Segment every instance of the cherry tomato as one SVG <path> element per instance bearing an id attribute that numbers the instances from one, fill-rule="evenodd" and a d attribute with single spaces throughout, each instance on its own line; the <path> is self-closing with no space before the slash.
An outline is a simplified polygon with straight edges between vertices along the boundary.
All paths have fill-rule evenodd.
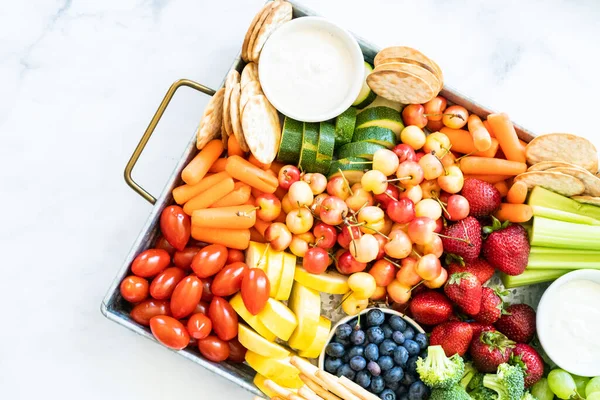
<path id="1" fill-rule="evenodd" d="M 173 317 L 180 319 L 192 313 L 201 299 L 203 288 L 202 281 L 195 276 L 191 275 L 179 282 L 172 293 L 170 306 Z"/>
<path id="2" fill-rule="evenodd" d="M 199 247 L 193 247 L 187 247 L 181 251 L 176 251 L 173 257 L 173 264 L 177 267 L 186 271 L 191 269 L 191 265 L 193 257 L 202 249 Z"/>
<path id="3" fill-rule="evenodd" d="M 212 283 L 213 279 L 211 278 L 207 278 L 202 280 L 203 286 L 203 288 L 201 300 L 205 302 L 209 303 L 211 302 L 213 298 L 212 287 Z"/>
<path id="4" fill-rule="evenodd" d="M 395 278 L 396 272 L 396 268 L 389 260 L 381 259 L 374 263 L 369 272 L 375 279 L 376 285 L 381 287 L 385 287 L 389 285 Z"/>
<path id="5" fill-rule="evenodd" d="M 219 296 L 223 297 L 232 295 L 238 292 L 241 288 L 243 279 L 248 270 L 248 266 L 242 262 L 233 262 L 221 270 L 215 277 L 212 283 L 211 288 L 213 294 Z"/>
<path id="6" fill-rule="evenodd" d="M 166 268 L 170 262 L 170 256 L 167 251 L 160 249 L 148 249 L 138 255 L 134 260 L 131 267 L 133 273 L 138 276 L 146 278 L 155 276 Z"/>
<path id="7" fill-rule="evenodd" d="M 233 249 L 228 249 L 228 255 L 227 259 L 226 264 L 231 264 L 235 262 L 244 262 L 245 258 L 244 254 L 241 250 Z"/>
<path id="8" fill-rule="evenodd" d="M 237 314 L 227 300 L 226 300 L 221 297 L 215 296 L 211 302 L 208 313 L 208 316 L 212 322 L 214 333 L 222 340 L 227 341 L 232 339 L 238 335 L 238 318 Z"/>
<path id="9" fill-rule="evenodd" d="M 150 295 L 154 298 L 159 300 L 168 299 L 172 294 L 177 284 L 187 275 L 181 268 L 171 267 L 166 269 L 154 278 L 150 286 Z"/>
<path id="10" fill-rule="evenodd" d="M 176 249 L 168 242 L 164 236 L 160 236 L 155 245 L 154 248 L 159 249 L 165 250 L 170 254 L 168 255 L 173 255 L 176 251 Z"/>
<path id="11" fill-rule="evenodd" d="M 162 315 L 170 315 L 170 305 L 168 301 L 151 299 L 149 299 L 139 303 L 134 307 L 130 313 L 131 318 L 138 323 L 145 326 L 148 326 L 151 318 L 155 316 Z"/>
<path id="12" fill-rule="evenodd" d="M 228 356 L 228 361 L 239 363 L 243 363 L 245 360 L 245 356 L 247 349 L 241 344 L 236 337 L 228 342 L 230 351 L 229 358 Z"/>
<path id="13" fill-rule="evenodd" d="M 181 350 L 187 346 L 190 340 L 190 337 L 183 324 L 174 318 L 167 316 L 155 316 L 150 319 L 150 328 L 155 338 L 166 347 L 177 350 Z"/>
<path id="14" fill-rule="evenodd" d="M 203 339 L 209 336 L 212 330 L 212 323 L 209 317 L 201 313 L 197 313 L 192 315 L 189 319 L 187 323 L 187 329 L 191 337 L 195 339 Z"/>
<path id="15" fill-rule="evenodd" d="M 203 356 L 210 361 L 216 362 L 220 362 L 225 361 L 229 357 L 230 351 L 229 344 L 215 336 L 211 336 L 198 341 L 198 348 L 202 356 Z"/>
<path id="16" fill-rule="evenodd" d="M 136 276 L 131 275 L 126 277 L 121 283 L 120 288 L 120 292 L 123 298 L 128 301 L 132 303 L 136 303 L 146 299 L 148 295 L 148 291 L 149 285 L 147 280 Z"/>
<path id="17" fill-rule="evenodd" d="M 196 307 L 192 313 L 192 314 L 201 313 L 207 315 L 209 307 L 209 303 L 202 301 L 200 301 L 196 306 Z"/>
<path id="18" fill-rule="evenodd" d="M 228 251 L 225 246 L 217 244 L 213 244 L 203 248 L 196 254 L 192 260 L 191 267 L 198 277 L 205 278 L 212 276 L 219 272 L 226 264 L 228 256 Z"/>
<path id="19" fill-rule="evenodd" d="M 174 247 L 178 250 L 183 250 L 190 238 L 191 230 L 191 217 L 184 213 L 182 207 L 173 204 L 172 206 L 166 207 L 161 214 L 160 223 L 161 230 L 166 240 Z"/>
<path id="20" fill-rule="evenodd" d="M 261 312 L 268 300 L 270 292 L 270 283 L 266 274 L 263 270 L 256 268 L 250 268 L 243 278 L 241 289 L 241 295 L 244 303 L 247 309 L 252 315 L 256 315 Z"/>

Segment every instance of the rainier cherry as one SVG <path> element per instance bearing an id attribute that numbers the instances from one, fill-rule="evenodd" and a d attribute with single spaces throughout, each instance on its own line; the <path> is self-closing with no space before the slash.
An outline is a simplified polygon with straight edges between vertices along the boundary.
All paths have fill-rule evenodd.
<path id="1" fill-rule="evenodd" d="M 369 274 L 373 276 L 375 279 L 377 286 L 382 287 L 389 285 L 395 278 L 397 269 L 389 260 L 382 259 L 375 262 L 369 271 Z"/>
<path id="2" fill-rule="evenodd" d="M 291 212 L 291 211 L 299 208 L 297 204 L 292 204 L 289 197 L 289 192 L 287 195 L 286 193 L 281 201 L 281 203 L 283 212 L 287 214 Z"/>
<path id="3" fill-rule="evenodd" d="M 468 200 L 464 197 L 460 195 L 451 195 L 447 201 L 446 212 L 444 212 L 444 216 L 448 219 L 452 221 L 457 221 L 466 218 L 469 214 L 470 209 Z"/>
<path id="4" fill-rule="evenodd" d="M 320 222 L 314 226 L 313 231 L 315 238 L 317 246 L 324 249 L 329 249 L 333 247 L 336 243 L 338 234 L 335 227 L 324 223 Z"/>
<path id="5" fill-rule="evenodd" d="M 344 225 L 341 230 L 337 237 L 337 241 L 340 246 L 345 249 L 348 249 L 351 241 L 354 239 L 358 239 L 362 236 L 362 232 L 360 230 L 358 226 Z"/>
<path id="6" fill-rule="evenodd" d="M 375 206 L 367 206 L 360 211 L 358 215 L 358 222 L 364 224 L 360 228 L 362 232 L 367 233 L 373 233 L 380 232 L 383 228 L 385 224 L 385 220 L 384 219 L 385 215 L 384 211 L 380 208 Z"/>
<path id="7" fill-rule="evenodd" d="M 426 141 L 426 135 L 420 127 L 413 125 L 409 125 L 402 130 L 400 135 L 400 139 L 402 143 L 406 143 L 414 149 L 412 150 L 418 150 L 422 148 Z"/>
<path id="8" fill-rule="evenodd" d="M 279 222 L 275 222 L 270 225 L 265 231 L 264 237 L 266 241 L 270 243 L 271 248 L 276 251 L 283 251 L 288 248 L 292 240 L 292 235 L 288 228 L 285 224 Z"/>
<path id="9" fill-rule="evenodd" d="M 434 121 L 441 121 L 443 117 L 443 113 L 447 106 L 447 101 L 444 97 L 438 96 L 423 104 L 425 114 L 427 114 L 427 118 L 429 122 Z M 431 131 L 434 132 L 440 129 L 436 129 Z"/>
<path id="10" fill-rule="evenodd" d="M 365 270 L 367 266 L 367 263 L 362 263 L 358 261 L 351 255 L 350 251 L 344 250 L 339 250 L 336 254 L 337 261 L 336 266 L 337 270 L 342 274 L 348 275 L 356 272 L 360 272 Z"/>
<path id="11" fill-rule="evenodd" d="M 412 243 L 408 235 L 404 232 L 400 230 L 396 230 L 391 232 L 389 236 L 391 240 L 385 245 L 385 253 L 390 257 L 398 259 L 402 259 L 408 256 L 412 251 Z"/>
<path id="12" fill-rule="evenodd" d="M 350 245 L 349 249 L 352 256 L 358 261 L 364 263 L 368 263 L 376 259 L 377 255 L 379 251 L 379 247 L 377 239 L 371 234 L 364 234 L 361 238 L 354 240 Z"/>
<path id="13" fill-rule="evenodd" d="M 436 156 L 441 157 L 448 153 L 450 148 L 450 141 L 447 135 L 443 133 L 439 132 L 434 132 L 427 136 L 425 145 L 422 150 L 428 153 L 434 153 Z"/>
<path id="14" fill-rule="evenodd" d="M 411 294 L 411 287 L 402 283 L 395 279 L 387 288 L 388 295 L 395 303 L 402 304 L 406 304 L 410 300 Z"/>
<path id="15" fill-rule="evenodd" d="M 440 205 L 436 200 L 432 199 L 423 199 L 415 205 L 415 215 L 418 217 L 428 217 L 434 220 L 436 220 L 441 217 L 442 213 L 442 209 Z"/>
<path id="16" fill-rule="evenodd" d="M 403 224 L 412 221 L 415 217 L 415 206 L 412 200 L 408 198 L 402 198 L 397 201 L 390 202 L 387 208 L 387 213 L 391 220 L 397 223 Z"/>
<path id="17" fill-rule="evenodd" d="M 289 195 L 289 201 L 294 205 L 298 207 L 310 206 L 314 200 L 314 196 L 310 187 L 307 182 L 301 181 L 297 181 L 292 184 L 289 188 L 288 197 Z"/>
<path id="18" fill-rule="evenodd" d="M 279 215 L 282 209 L 282 204 L 280 200 L 274 195 L 270 193 L 263 193 L 255 199 L 255 206 L 260 207 L 256 212 L 256 216 L 262 220 L 268 222 L 275 220 Z"/>
<path id="19" fill-rule="evenodd" d="M 416 265 L 418 260 L 412 256 L 402 259 L 401 263 L 401 267 L 396 274 L 396 279 L 401 283 L 407 286 L 411 287 L 419 283 L 423 279 L 416 273 Z"/>
<path id="20" fill-rule="evenodd" d="M 424 199 L 435 198 L 439 197 L 441 192 L 441 189 L 437 180 L 427 180 L 423 182 L 420 184 L 422 191 L 422 196 Z"/>
<path id="21" fill-rule="evenodd" d="M 310 208 L 314 215 L 315 215 L 319 216 L 321 211 L 321 205 L 324 199 L 328 198 L 329 196 L 328 194 L 324 193 L 323 193 L 316 196 L 315 197 L 312 204 L 311 204 Z"/>
<path id="22" fill-rule="evenodd" d="M 417 162 L 413 161 L 405 161 L 400 163 L 396 173 L 397 178 L 400 179 L 400 182 L 403 187 L 406 187 L 420 184 L 423 180 L 424 176 L 424 172 L 421 166 Z"/>
<path id="23" fill-rule="evenodd" d="M 422 169 L 424 175 L 424 179 L 429 180 L 435 179 L 442 175 L 444 171 L 444 168 L 440 160 L 433 154 L 429 153 L 424 155 L 418 162 Z"/>
<path id="24" fill-rule="evenodd" d="M 439 276 L 431 280 L 428 280 L 424 281 L 424 285 L 429 288 L 432 289 L 436 289 L 441 287 L 446 283 L 448 276 L 447 270 L 444 268 L 442 268 L 440 273 Z"/>
<path id="25" fill-rule="evenodd" d="M 408 234 L 413 243 L 420 244 L 424 244 L 428 243 L 432 241 L 434 236 L 434 231 L 436 228 L 436 222 L 430 218 L 426 217 L 417 217 L 409 223 Z"/>
<path id="26" fill-rule="evenodd" d="M 399 158 L 399 162 L 401 163 L 405 161 L 416 161 L 416 155 L 414 149 L 410 146 L 406 144 L 402 143 L 395 146 L 392 150 L 398 157 Z"/>
<path id="27" fill-rule="evenodd" d="M 406 186 L 405 190 L 399 194 L 400 199 L 401 198 L 408 198 L 414 202 L 415 204 L 420 201 L 423 197 L 423 193 L 422 188 L 420 185 L 415 185 L 413 186 Z"/>
<path id="28" fill-rule="evenodd" d="M 436 278 L 440 275 L 442 269 L 440 261 L 435 255 L 431 254 L 426 254 L 421 257 L 418 261 L 416 265 L 415 270 L 419 276 L 425 280 L 432 280 Z"/>
<path id="29" fill-rule="evenodd" d="M 386 210 L 388 206 L 391 201 L 395 201 L 399 199 L 399 190 L 395 186 L 388 184 L 386 190 L 382 193 L 374 196 L 374 201 L 379 204 L 382 209 Z"/>
<path id="30" fill-rule="evenodd" d="M 396 171 L 399 164 L 399 159 L 397 155 L 392 151 L 387 149 L 378 149 L 373 155 L 373 169 L 382 172 L 386 176 L 392 175 Z"/>
<path id="31" fill-rule="evenodd" d="M 309 245 L 315 243 L 315 239 L 314 235 L 310 232 L 306 232 L 306 233 L 298 235 L 294 235 L 290 244 L 289 248 L 292 253 L 298 257 L 304 257 L 304 256 L 310 247 Z"/>
<path id="32" fill-rule="evenodd" d="M 434 234 L 432 241 L 423 245 L 416 245 L 416 249 L 423 254 L 433 254 L 438 258 L 442 256 L 443 250 L 443 245 L 442 241 L 440 237 Z"/>
<path id="33" fill-rule="evenodd" d="M 286 215 L 286 224 L 291 233 L 296 234 L 300 234 L 308 232 L 312 227 L 314 222 L 314 218 L 311 212 L 308 208 L 302 208 L 295 210 Z"/>
<path id="34" fill-rule="evenodd" d="M 384 193 L 388 185 L 387 180 L 387 176 L 382 172 L 378 170 L 370 170 L 365 173 L 361 179 L 361 184 L 363 189 L 372 192 L 376 195 L 379 194 Z"/>
<path id="35" fill-rule="evenodd" d="M 414 125 L 420 128 L 424 128 L 428 121 L 428 117 L 424 116 L 425 110 L 424 106 L 420 104 L 410 104 L 406 105 L 402 111 L 402 119 L 406 125 Z"/>
<path id="36" fill-rule="evenodd" d="M 286 190 L 295 182 L 300 181 L 300 170 L 296 166 L 290 165 L 286 165 L 281 168 L 278 175 L 278 181 L 280 187 Z"/>
<path id="37" fill-rule="evenodd" d="M 349 184 L 343 176 L 337 176 L 330 179 L 326 186 L 327 192 L 330 196 L 336 196 L 342 200 L 346 200 L 350 195 L 350 189 Z"/>
<path id="38" fill-rule="evenodd" d="M 386 238 L 380 234 L 375 234 L 374 236 L 377 240 L 379 244 L 379 251 L 376 257 L 376 260 L 381 260 L 385 255 L 385 246 L 388 242 L 388 239 Z M 386 234 L 383 232 L 382 232 L 382 233 Z"/>
<path id="39" fill-rule="evenodd" d="M 449 193 L 458 193 L 462 189 L 464 182 L 464 177 L 462 172 L 458 165 L 452 165 L 445 167 L 445 172 L 437 178 L 438 183 L 441 189 Z"/>
<path id="40" fill-rule="evenodd" d="M 329 264 L 329 255 L 326 250 L 319 247 L 311 247 L 305 254 L 303 261 L 303 265 L 304 269 L 310 273 L 316 274 L 320 274 L 324 272 L 327 268 Z"/>
<path id="41" fill-rule="evenodd" d="M 374 204 L 373 197 L 370 192 L 364 189 L 360 183 L 356 183 L 351 187 L 352 193 L 345 201 L 349 209 L 355 212 L 361 208 L 365 206 L 369 206 Z"/>
<path id="42" fill-rule="evenodd" d="M 321 206 L 320 214 L 319 215 L 321 220 L 327 224 L 332 225 L 338 225 L 342 223 L 343 219 L 348 213 L 348 208 L 345 202 L 340 198 L 332 195 L 322 201 Z"/>
<path id="43" fill-rule="evenodd" d="M 375 292 L 377 286 L 375 280 L 373 276 L 365 272 L 358 272 L 351 275 L 348 279 L 348 285 L 354 296 L 359 300 L 366 299 L 370 298 Z"/>
<path id="44" fill-rule="evenodd" d="M 444 125 L 450 128 L 455 129 L 459 129 L 463 127 L 467 124 L 468 115 L 468 111 L 462 106 L 455 105 L 449 107 L 444 111 L 444 115 L 442 119 Z"/>
<path id="45" fill-rule="evenodd" d="M 316 195 L 320 194 L 324 192 L 327 186 L 327 178 L 323 174 L 319 173 L 306 173 L 302 178 L 302 180 L 308 183 L 311 189 L 313 194 Z"/>

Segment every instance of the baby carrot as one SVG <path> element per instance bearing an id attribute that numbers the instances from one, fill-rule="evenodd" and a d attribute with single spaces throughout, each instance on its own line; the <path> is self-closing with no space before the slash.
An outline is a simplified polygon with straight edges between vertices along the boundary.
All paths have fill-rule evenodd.
<path id="1" fill-rule="evenodd" d="M 215 173 L 221 172 L 225 171 L 227 160 L 226 158 L 219 158 L 210 167 L 208 172 Z"/>
<path id="2" fill-rule="evenodd" d="M 236 206 L 245 204 L 249 200 L 250 196 L 250 186 L 242 182 L 236 182 L 234 185 L 234 190 L 230 193 L 213 204 L 212 203 L 211 208 L 222 207 Z"/>
<path id="3" fill-rule="evenodd" d="M 489 133 L 478 116 L 472 113 L 467 120 L 468 125 L 468 129 L 471 134 L 473 138 L 474 147 L 479 151 L 486 151 L 491 147 L 492 143 L 491 138 Z"/>
<path id="4" fill-rule="evenodd" d="M 465 175 L 472 174 L 494 175 L 497 174 L 514 176 L 526 171 L 527 166 L 523 161 L 523 163 L 515 161 L 505 160 L 493 158 L 468 156 L 460 160 L 460 168 Z"/>
<path id="5" fill-rule="evenodd" d="M 519 141 L 519 139 L 512 123 L 506 114 L 489 114 L 488 119 L 489 123 L 498 141 L 503 152 L 508 160 L 524 163 L 526 162 L 525 153 Z"/>
<path id="6" fill-rule="evenodd" d="M 481 180 L 490 183 L 494 184 L 505 180 L 511 177 L 508 175 L 497 175 L 491 174 L 487 175 L 483 174 L 465 174 L 463 179 L 467 179 L 469 178 Z"/>
<path id="7" fill-rule="evenodd" d="M 230 135 L 228 139 L 228 156 L 230 157 L 235 155 L 239 156 L 244 157 L 245 153 L 244 152 L 240 147 L 238 142 L 234 135 Z"/>
<path id="8" fill-rule="evenodd" d="M 521 181 L 517 181 L 512 185 L 507 194 L 507 199 L 508 203 L 517 204 L 523 204 L 526 199 L 528 191 L 527 185 Z"/>
<path id="9" fill-rule="evenodd" d="M 221 228 L 234 229 L 248 229 L 254 225 L 256 220 L 256 207 L 249 205 L 244 205 L 240 206 L 236 206 L 213 208 L 195 210 L 192 214 L 192 225 L 199 227 Z"/>
<path id="10" fill-rule="evenodd" d="M 494 187 L 500 192 L 501 196 L 501 197 L 505 197 L 507 194 L 509 190 L 509 188 L 507 182 L 506 183 L 505 179 L 494 184 Z"/>
<path id="11" fill-rule="evenodd" d="M 233 191 L 235 186 L 232 178 L 228 177 L 185 203 L 184 207 L 184 212 L 189 215 L 192 215 L 193 211 L 200 209 L 207 208 Z"/>
<path id="12" fill-rule="evenodd" d="M 177 203 L 181 205 L 185 203 L 189 200 L 206 190 L 223 180 L 230 176 L 225 172 L 220 172 L 209 176 L 205 176 L 201 181 L 194 185 L 185 184 L 174 189 L 172 193 L 174 199 Z"/>
<path id="13" fill-rule="evenodd" d="M 531 206 L 524 204 L 518 204 L 502 203 L 499 209 L 493 214 L 502 222 L 507 221 L 507 220 L 513 223 L 521 223 L 529 221 L 533 217 L 533 212 Z"/>
<path id="14" fill-rule="evenodd" d="M 490 135 L 490 137 L 495 138 L 495 135 L 488 121 L 487 120 L 483 120 L 482 122 L 484 126 Z"/>
<path id="15" fill-rule="evenodd" d="M 266 243 L 266 239 L 265 241 L 263 234 L 262 236 L 258 230 L 254 228 L 250 228 L 250 240 L 254 242 L 262 243 Z"/>
<path id="16" fill-rule="evenodd" d="M 185 183 L 194 185 L 199 182 L 206 174 L 212 165 L 220 156 L 223 151 L 223 142 L 219 139 L 210 141 L 189 163 L 182 172 L 182 178 Z"/>
<path id="17" fill-rule="evenodd" d="M 192 226 L 191 231 L 191 236 L 196 240 L 212 244 L 220 244 L 230 248 L 244 250 L 248 247 L 250 239 L 250 229 L 235 229 L 215 228 L 211 228 Z"/>
<path id="18" fill-rule="evenodd" d="M 263 170 L 267 170 L 270 168 L 271 164 L 264 164 L 255 158 L 253 154 L 250 154 L 249 158 L 248 156 L 248 161 L 252 164 L 262 169 Z"/>
<path id="19" fill-rule="evenodd" d="M 274 193 L 278 186 L 278 182 L 277 177 L 255 166 L 246 160 L 238 156 L 233 156 L 228 158 L 226 170 L 231 176 L 261 191 L 269 193 Z"/>
<path id="20" fill-rule="evenodd" d="M 458 129 L 453 129 L 444 127 L 439 130 L 449 138 L 452 145 L 452 151 L 464 154 L 469 154 L 473 153 L 473 155 L 484 157 L 494 157 L 498 148 L 498 141 L 492 138 L 490 147 L 486 151 L 478 152 L 474 144 L 473 138 L 469 131 Z"/>
<path id="21" fill-rule="evenodd" d="M 257 217 L 255 223 L 254 227 L 263 237 L 266 230 L 271 224 L 271 222 L 267 222 L 258 218 Z"/>

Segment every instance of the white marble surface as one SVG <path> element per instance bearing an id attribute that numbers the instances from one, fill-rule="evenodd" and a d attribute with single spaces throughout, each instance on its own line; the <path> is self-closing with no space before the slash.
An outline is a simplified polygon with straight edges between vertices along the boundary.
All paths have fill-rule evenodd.
<path id="1" fill-rule="evenodd" d="M 239 48 L 247 25 L 263 1 L 153 0 L 45 0 L 3 1 L 0 6 L 0 226 L 1 264 L 0 293 L 5 304 L 0 321 L 0 399 L 174 399 L 181 398 L 216 399 L 249 398 L 248 394 L 164 349 L 104 319 L 98 310 L 105 291 L 152 208 L 124 185 L 122 169 L 169 84 L 184 76 L 215 87 L 220 83 Z M 305 4 L 379 45 L 404 44 L 417 47 L 437 60 L 445 72 L 446 82 L 492 108 L 508 112 L 515 121 L 537 132 L 567 131 L 590 137 L 600 149 L 597 95 L 600 90 L 597 65 L 600 58 L 600 4 L 595 0 L 505 1 L 447 0 L 403 1 L 307 0 Z M 206 99 L 189 91 L 177 97 L 150 144 L 134 176 L 157 195 L 193 131 Z"/>

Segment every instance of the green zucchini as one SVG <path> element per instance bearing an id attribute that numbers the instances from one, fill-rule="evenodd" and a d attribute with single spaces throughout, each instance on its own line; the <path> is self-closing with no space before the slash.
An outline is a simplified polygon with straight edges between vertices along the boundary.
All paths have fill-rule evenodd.
<path id="1" fill-rule="evenodd" d="M 278 161 L 288 164 L 294 164 L 298 163 L 302 146 L 303 124 L 302 122 L 292 119 L 286 116 L 284 120 L 280 145 L 277 157 Z"/>
<path id="2" fill-rule="evenodd" d="M 400 141 L 400 132 L 404 129 L 404 125 L 400 113 L 397 111 L 388 107 L 380 106 L 382 107 L 367 108 L 360 112 L 357 116 L 355 127 L 356 129 L 376 126 L 392 130 L 395 134 L 398 142 Z"/>
<path id="3" fill-rule="evenodd" d="M 353 142 L 355 143 L 350 143 L 343 146 L 337 151 L 337 157 L 340 159 L 351 157 L 355 157 L 364 158 L 371 160 L 373 159 L 373 153 L 380 149 L 386 148 L 385 146 L 378 144 L 366 142 Z"/>
<path id="4" fill-rule="evenodd" d="M 353 136 L 353 142 L 361 142 L 361 141 L 379 144 L 384 146 L 390 149 L 394 147 L 397 141 L 395 133 L 391 129 L 375 126 L 371 126 L 369 127 L 356 129 Z"/>
<path id="5" fill-rule="evenodd" d="M 314 167 L 316 162 L 318 141 L 319 129 L 319 123 L 310 123 L 304 122 L 303 125 L 302 147 L 299 160 L 299 167 L 304 171 L 309 171 Z"/>
<path id="6" fill-rule="evenodd" d="M 331 163 L 328 175 L 328 179 L 343 175 L 348 180 L 351 185 L 359 182 L 364 174 L 364 170 L 369 169 L 370 161 L 364 158 L 352 157 L 335 160 Z"/>
<path id="7" fill-rule="evenodd" d="M 357 98 L 352 105 L 360 109 L 365 108 L 374 101 L 377 96 L 371 89 L 366 82 L 367 76 L 373 71 L 373 67 L 368 63 L 364 62 L 365 71 L 364 74 L 364 80 L 361 89 Z"/>
<path id="8" fill-rule="evenodd" d="M 334 152 L 335 140 L 335 128 L 333 124 L 329 122 L 321 122 L 319 126 L 319 138 L 318 142 L 316 164 L 313 172 L 317 172 L 325 174 L 329 171 Z"/>
<path id="9" fill-rule="evenodd" d="M 335 125 L 335 146 L 339 147 L 351 142 L 354 130 L 357 117 L 357 111 L 355 107 L 350 107 L 336 118 Z"/>

